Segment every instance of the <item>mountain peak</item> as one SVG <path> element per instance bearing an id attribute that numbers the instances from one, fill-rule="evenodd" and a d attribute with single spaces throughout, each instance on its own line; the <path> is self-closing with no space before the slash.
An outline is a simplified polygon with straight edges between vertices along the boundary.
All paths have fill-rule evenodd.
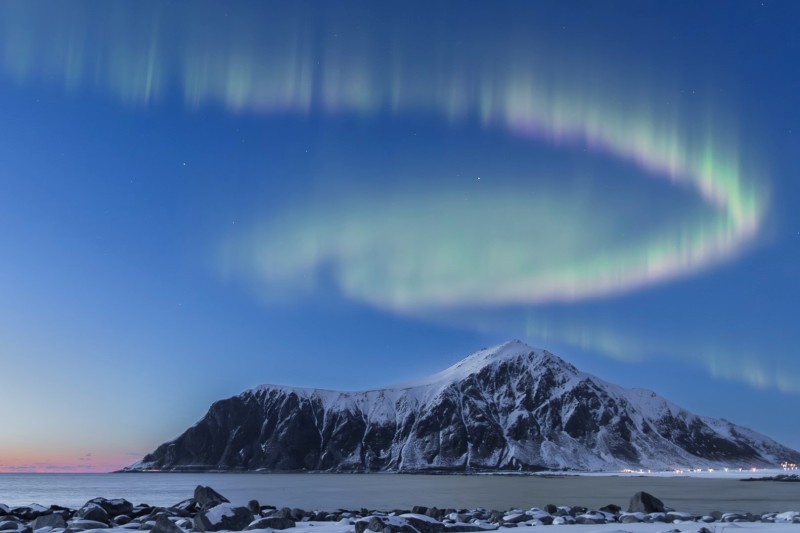
<path id="1" fill-rule="evenodd" d="M 199 470 L 438 471 L 482 471 L 561 469 L 594 470 L 701 468 L 775 466 L 784 461 L 800 463 L 800 454 L 748 429 L 719 420 L 694 415 L 650 391 L 622 388 L 585 373 L 545 350 L 533 348 L 518 340 L 511 341 L 475 352 L 443 371 L 413 384 L 358 392 L 346 392 L 267 386 L 214 404 L 206 416 L 174 441 L 165 443 L 130 469 Z"/>

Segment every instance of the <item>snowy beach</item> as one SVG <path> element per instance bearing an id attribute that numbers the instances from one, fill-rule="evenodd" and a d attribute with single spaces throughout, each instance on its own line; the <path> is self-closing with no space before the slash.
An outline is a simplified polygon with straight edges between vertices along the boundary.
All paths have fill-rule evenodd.
<path id="1" fill-rule="evenodd" d="M 264 531 L 285 530 L 297 533 L 345 533 L 465 533 L 517 528 L 568 526 L 576 531 L 617 532 L 707 532 L 737 529 L 756 531 L 800 531 L 800 511 L 790 511 L 757 513 L 719 510 L 706 513 L 694 513 L 672 509 L 657 497 L 645 492 L 637 492 L 629 498 L 626 507 L 610 504 L 597 508 L 549 504 L 542 507 L 497 509 L 481 507 L 467 509 L 429 507 L 417 505 L 409 509 L 357 509 L 311 510 L 263 505 L 253 498 L 245 504 L 233 503 L 211 487 L 198 485 L 191 497 L 168 506 L 134 504 L 125 499 L 92 498 L 77 509 L 54 505 L 31 504 L 13 507 L 0 503 L 0 530 L 12 533 L 73 533 L 86 532 L 129 533 L 134 530 L 155 533 L 172 533 L 232 531 Z"/>

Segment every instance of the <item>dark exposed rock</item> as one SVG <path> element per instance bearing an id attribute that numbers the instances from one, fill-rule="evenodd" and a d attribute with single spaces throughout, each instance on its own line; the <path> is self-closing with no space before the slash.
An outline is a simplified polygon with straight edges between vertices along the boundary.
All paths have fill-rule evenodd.
<path id="1" fill-rule="evenodd" d="M 450 381 L 423 382 L 416 388 L 374 390 L 368 400 L 361 394 L 264 386 L 213 404 L 204 418 L 173 441 L 164 444 L 130 469 L 213 470 L 427 471 L 536 470 L 547 468 L 597 469 L 600 464 L 616 470 L 623 468 L 664 468 L 677 464 L 704 466 L 753 466 L 773 464 L 773 458 L 800 463 L 800 453 L 724 421 L 712 421 L 672 407 L 655 393 L 611 387 L 599 379 L 584 373 L 546 351 L 535 350 L 517 341 L 476 353 L 449 369 Z M 545 442 L 564 450 L 563 454 L 539 454 Z M 425 402 L 418 402 L 429 386 L 441 391 Z M 391 413 L 377 419 L 373 413 Z"/>
<path id="2" fill-rule="evenodd" d="M 32 520 L 40 516 L 52 513 L 53 512 L 49 509 L 37 504 L 31 504 L 33 505 L 17 507 L 11 510 L 9 514 L 17 517 L 23 520 Z"/>
<path id="3" fill-rule="evenodd" d="M 18 522 L 13 520 L 5 520 L 0 522 L 0 531 L 15 531 L 23 525 Z"/>
<path id="4" fill-rule="evenodd" d="M 355 533 L 365 533 L 365 531 L 370 531 L 378 533 L 418 533 L 416 529 L 408 523 L 405 519 L 401 519 L 394 517 L 390 519 L 387 517 L 372 516 L 355 522 Z"/>
<path id="5" fill-rule="evenodd" d="M 428 508 L 424 514 L 425 515 L 429 517 L 433 518 L 436 520 L 441 520 L 444 516 L 444 511 L 439 509 L 435 507 L 430 507 L 432 508 Z"/>
<path id="6" fill-rule="evenodd" d="M 74 518 L 68 522 L 69 528 L 77 528 L 85 530 L 90 529 L 102 529 L 109 528 L 109 525 L 106 523 L 88 519 Z"/>
<path id="7" fill-rule="evenodd" d="M 607 512 L 609 513 L 616 514 L 620 512 L 622 508 L 619 506 L 614 504 L 610 504 L 600 508 L 599 511 Z"/>
<path id="8" fill-rule="evenodd" d="M 548 504 L 544 506 L 543 510 L 547 512 L 552 515 L 557 514 L 558 510 L 557 506 L 553 504 Z"/>
<path id="9" fill-rule="evenodd" d="M 108 517 L 112 518 L 119 515 L 132 513 L 134 507 L 132 503 L 124 499 L 115 499 L 95 498 L 86 503 L 93 503 L 98 505 L 107 513 Z"/>
<path id="10" fill-rule="evenodd" d="M 662 501 L 646 492 L 636 492 L 631 498 L 629 502 L 628 513 L 638 512 L 649 513 L 664 512 L 664 505 Z"/>
<path id="11" fill-rule="evenodd" d="M 400 517 L 420 533 L 441 533 L 444 529 L 444 524 L 443 524 L 437 520 L 431 519 L 423 515 L 405 514 Z"/>
<path id="12" fill-rule="evenodd" d="M 203 511 L 204 510 L 209 509 L 221 503 L 229 503 L 229 500 L 217 492 L 209 486 L 198 485 L 195 489 L 194 494 L 194 499 Z"/>
<path id="13" fill-rule="evenodd" d="M 34 530 L 44 527 L 61 528 L 66 528 L 67 526 L 66 521 L 60 513 L 51 513 L 51 514 L 39 516 L 30 524 L 31 528 Z"/>
<path id="14" fill-rule="evenodd" d="M 226 530 L 231 531 L 242 531 L 253 521 L 254 517 L 250 510 L 245 507 L 236 506 L 230 503 L 221 503 L 204 511 L 199 512 L 194 519 L 194 529 L 201 532 Z"/>
<path id="15" fill-rule="evenodd" d="M 96 503 L 88 502 L 76 512 L 75 516 L 79 518 L 108 524 L 109 516 L 103 507 Z"/>
<path id="16" fill-rule="evenodd" d="M 621 523 L 639 523 L 644 521 L 644 517 L 642 513 L 624 513 L 617 519 Z"/>
<path id="17" fill-rule="evenodd" d="M 295 521 L 290 518 L 271 516 L 269 517 L 259 518 L 249 524 L 246 528 L 246 530 L 259 529 L 264 529 L 268 528 L 276 530 L 281 530 L 295 527 Z"/>
<path id="18" fill-rule="evenodd" d="M 116 525 L 121 526 L 127 524 L 131 522 L 131 517 L 123 514 L 124 515 L 119 515 L 114 517 L 112 520 Z"/>
<path id="19" fill-rule="evenodd" d="M 247 506 L 250 511 L 255 515 L 259 515 L 261 511 L 261 507 L 259 502 L 257 500 L 253 499 L 248 502 Z"/>
<path id="20" fill-rule="evenodd" d="M 170 519 L 163 515 L 155 520 L 154 526 L 150 529 L 151 533 L 184 533 L 182 529 L 173 523 Z"/>

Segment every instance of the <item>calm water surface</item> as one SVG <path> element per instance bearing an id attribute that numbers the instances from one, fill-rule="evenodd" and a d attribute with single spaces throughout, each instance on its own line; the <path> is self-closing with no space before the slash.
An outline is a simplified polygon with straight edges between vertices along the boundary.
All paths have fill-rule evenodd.
<path id="1" fill-rule="evenodd" d="M 582 505 L 595 508 L 611 503 L 626 507 L 629 496 L 640 490 L 650 492 L 675 509 L 697 513 L 740 510 L 754 512 L 800 510 L 800 483 L 746 482 L 730 479 L 631 477 L 576 477 L 496 476 L 356 474 L 0 474 L 0 502 L 10 505 L 24 505 L 32 503 L 53 504 L 75 507 L 96 496 L 125 498 L 136 503 L 144 502 L 156 505 L 171 505 L 191 496 L 195 485 L 210 485 L 236 503 L 245 503 L 253 497 L 264 504 L 312 509 L 360 508 L 381 509 L 408 508 L 415 505 L 462 508 L 484 507 L 498 509 L 540 507 L 548 503 L 563 505 Z"/>

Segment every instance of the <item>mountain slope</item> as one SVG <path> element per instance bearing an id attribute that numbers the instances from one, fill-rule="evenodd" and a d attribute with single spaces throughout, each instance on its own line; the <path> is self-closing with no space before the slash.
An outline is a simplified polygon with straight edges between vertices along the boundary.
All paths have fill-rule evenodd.
<path id="1" fill-rule="evenodd" d="M 775 466 L 783 461 L 800 462 L 800 454 L 750 430 L 721 420 L 697 416 L 645 389 L 625 389 L 583 372 L 546 351 L 533 349 L 517 340 L 477 352 L 430 378 L 396 387 L 358 392 L 344 392 L 265 385 L 213 404 L 205 416 L 176 439 L 163 445 L 126 470 L 179 470 L 474 471 L 559 469 L 598 470 Z"/>

